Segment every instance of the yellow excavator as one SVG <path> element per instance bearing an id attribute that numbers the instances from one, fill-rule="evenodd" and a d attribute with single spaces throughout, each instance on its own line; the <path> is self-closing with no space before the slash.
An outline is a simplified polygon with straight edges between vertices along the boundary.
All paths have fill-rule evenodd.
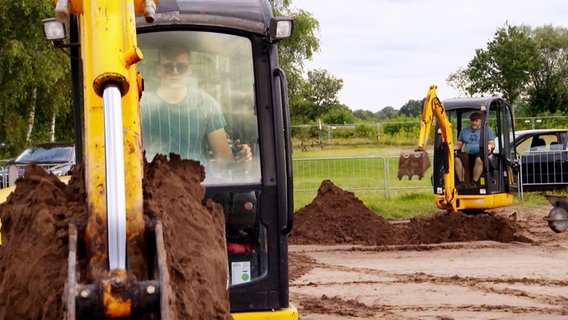
<path id="1" fill-rule="evenodd" d="M 201 161 L 207 177 L 202 183 L 206 189 L 205 198 L 215 199 L 224 207 L 229 278 L 228 283 L 231 311 L 233 319 L 298 319 L 297 310 L 288 302 L 287 234 L 291 231 L 293 220 L 290 131 L 286 77 L 278 65 L 277 43 L 292 35 L 293 19 L 273 16 L 268 0 L 57 0 L 54 18 L 43 19 L 44 34 L 54 45 L 68 51 L 71 58 L 77 163 L 83 163 L 89 213 L 84 227 L 70 227 L 68 276 L 64 301 L 67 319 L 175 319 L 169 310 L 169 287 L 162 226 L 159 222 L 149 228 L 144 222 L 142 185 L 144 157 L 154 145 L 144 130 L 141 103 L 152 103 L 150 92 L 159 90 L 159 74 L 187 75 L 187 81 L 177 90 L 194 92 L 197 100 L 219 109 L 218 121 L 224 126 L 223 139 L 236 154 L 240 145 L 250 146 L 251 159 L 241 166 L 222 166 L 215 155 L 219 149 L 203 147 Z M 173 58 L 171 47 L 185 47 L 191 66 L 178 61 L 165 63 L 161 60 Z M 180 115 L 171 119 L 189 134 L 190 123 L 181 123 Z M 158 151 L 164 155 L 179 150 L 167 144 Z M 158 122 L 162 129 L 171 133 L 173 127 L 163 128 L 165 122 Z"/>
<path id="2" fill-rule="evenodd" d="M 437 86 L 431 85 L 423 104 L 419 141 L 415 151 L 401 153 L 399 159 L 398 174 L 399 180 L 404 176 L 411 178 L 415 175 L 422 179 L 431 162 L 426 149 L 426 145 L 434 118 L 437 122 L 433 150 L 433 161 L 432 180 L 435 204 L 438 208 L 456 212 L 460 211 L 473 213 L 504 206 L 510 205 L 517 187 L 515 172 L 516 168 L 516 152 L 513 144 L 514 134 L 513 118 L 510 106 L 501 97 L 467 98 L 448 99 L 441 103 L 436 93 Z M 459 133 L 468 126 L 473 114 L 481 119 L 479 146 L 479 159 L 482 165 L 481 174 L 478 180 L 473 183 L 474 169 L 474 161 L 468 161 L 469 155 L 461 150 L 454 150 L 456 145 L 454 137 L 459 137 Z M 458 156 L 462 161 L 464 182 L 457 184 L 456 162 Z M 489 151 L 487 147 L 493 137 L 498 142 L 494 150 Z"/>

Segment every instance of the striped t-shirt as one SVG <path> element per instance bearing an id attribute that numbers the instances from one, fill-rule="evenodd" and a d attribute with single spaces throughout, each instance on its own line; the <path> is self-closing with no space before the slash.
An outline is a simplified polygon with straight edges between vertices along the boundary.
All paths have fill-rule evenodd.
<path id="1" fill-rule="evenodd" d="M 180 155 L 182 159 L 191 159 L 199 161 L 205 165 L 207 161 L 206 152 L 207 148 L 207 134 L 225 127 L 226 123 L 219 104 L 210 96 L 197 89 L 189 89 L 186 98 L 178 103 L 171 104 L 163 100 L 154 92 L 144 93 L 141 99 L 141 115 L 143 138 L 143 145 L 146 153 L 146 157 L 150 162 L 157 153 L 167 155 L 172 152 Z"/>

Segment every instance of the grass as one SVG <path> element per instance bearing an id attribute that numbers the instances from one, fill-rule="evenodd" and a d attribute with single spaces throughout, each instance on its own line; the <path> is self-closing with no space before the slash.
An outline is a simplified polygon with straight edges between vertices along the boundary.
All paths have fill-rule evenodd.
<path id="1" fill-rule="evenodd" d="M 434 203 L 431 190 L 429 179 L 418 180 L 415 176 L 411 183 L 407 179 L 397 180 L 397 165 L 388 161 L 399 156 L 401 151 L 401 147 L 371 147 L 367 146 L 347 147 L 343 146 L 332 148 L 328 147 L 323 149 L 310 149 L 306 152 L 295 151 L 293 154 L 294 162 L 295 211 L 312 202 L 317 193 L 317 189 L 323 180 L 333 176 L 332 180 L 337 186 L 354 193 L 370 210 L 387 219 L 404 218 L 426 216 L 438 210 Z M 388 162 L 389 168 L 389 189 L 384 178 L 384 167 Z M 341 160 L 321 160 L 327 158 L 346 158 Z M 409 185 L 420 188 L 415 190 L 408 189 Z M 376 188 L 369 190 L 360 188 Z M 365 157 L 375 157 L 369 160 Z M 425 176 L 430 176 L 429 170 Z M 413 146 L 405 149 L 412 150 Z"/>
<path id="2" fill-rule="evenodd" d="M 376 191 L 354 191 L 355 196 L 363 202 L 365 206 L 375 213 L 386 219 L 404 219 L 414 217 L 423 217 L 440 210 L 435 206 L 431 191 L 422 191 L 406 192 L 387 198 Z M 312 202 L 317 193 L 318 192 L 303 192 L 294 194 L 295 210 L 298 210 Z"/>
<path id="3" fill-rule="evenodd" d="M 427 216 L 439 210 L 434 203 L 430 181 L 426 178 L 431 176 L 431 168 L 427 171 L 424 179 L 419 180 L 414 177 L 411 183 L 405 178 L 401 181 L 397 179 L 397 169 L 394 164 L 389 164 L 390 195 L 386 194 L 386 185 L 379 185 L 379 190 L 362 190 L 349 187 L 354 181 L 383 174 L 384 163 L 377 165 L 369 165 L 366 159 L 354 162 L 348 162 L 348 160 L 327 160 L 325 166 L 318 162 L 324 158 L 349 158 L 382 157 L 386 159 L 398 156 L 403 149 L 399 147 L 371 147 L 367 146 L 347 147 L 343 146 L 338 148 L 310 149 L 306 152 L 295 150 L 293 154 L 293 160 L 307 160 L 305 161 L 294 161 L 294 208 L 298 210 L 312 202 L 317 193 L 317 189 L 323 180 L 330 176 L 329 172 L 320 168 L 333 166 L 335 170 L 348 172 L 339 174 L 338 182 L 331 180 L 337 185 L 345 190 L 353 192 L 369 209 L 386 219 L 406 218 Z M 525 192 L 523 200 L 516 196 L 512 205 L 523 207 L 528 210 L 550 205 L 543 195 L 546 192 Z M 562 190 L 559 194 L 566 194 L 566 190 Z M 411 151 L 414 147 L 404 147 Z M 410 189 L 411 185 L 418 189 Z"/>
<path id="4" fill-rule="evenodd" d="M 435 205 L 433 200 L 432 193 L 429 191 L 420 191 L 406 192 L 393 196 L 390 198 L 380 198 L 366 197 L 360 198 L 369 209 L 382 217 L 386 219 L 394 219 L 416 217 L 423 217 L 440 210 Z"/>
<path id="5" fill-rule="evenodd" d="M 513 205 L 517 205 L 522 207 L 527 210 L 538 209 L 543 207 L 543 206 L 552 208 L 552 205 L 548 201 L 544 195 L 550 194 L 559 195 L 568 195 L 568 188 L 563 189 L 542 191 L 523 192 L 523 198 L 521 201 L 520 197 L 515 197 L 514 200 Z"/>
<path id="6" fill-rule="evenodd" d="M 415 147 L 385 146 L 380 146 L 374 145 L 359 145 L 353 146 L 345 145 L 333 146 L 325 145 L 323 149 L 317 147 L 311 148 L 313 147 L 308 148 L 306 152 L 302 152 L 299 150 L 294 150 L 293 155 L 293 159 L 314 158 L 343 157 L 379 156 L 398 156 L 403 148 L 406 150 L 411 150 Z"/>

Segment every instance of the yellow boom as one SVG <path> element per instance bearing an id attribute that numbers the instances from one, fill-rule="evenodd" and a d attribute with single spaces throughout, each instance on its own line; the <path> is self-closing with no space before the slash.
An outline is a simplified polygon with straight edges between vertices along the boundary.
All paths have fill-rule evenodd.
<path id="1" fill-rule="evenodd" d="M 417 149 L 413 152 L 402 152 L 399 158 L 398 178 L 400 179 L 406 175 L 410 178 L 415 174 L 422 178 L 426 170 L 430 164 L 428 154 L 425 147 L 434 117 L 435 117 L 441 132 L 442 142 L 443 147 L 447 149 L 447 157 L 445 165 L 443 199 L 439 201 L 438 206 L 454 211 L 458 211 L 457 196 L 457 191 L 455 187 L 454 168 L 454 161 L 452 129 L 452 125 L 449 120 L 443 105 L 438 98 L 436 92 L 437 86 L 432 85 L 429 89 L 426 97 L 423 102 L 422 115 L 419 139 Z"/>
<path id="2" fill-rule="evenodd" d="M 100 296 L 93 304 L 102 304 L 104 315 L 109 318 L 130 317 L 133 311 L 133 294 L 129 292 L 128 284 L 147 279 L 142 188 L 143 164 L 139 102 L 142 89 L 140 76 L 137 71 L 136 63 L 144 58 L 137 44 L 135 17 L 136 13 L 145 13 L 149 22 L 153 20 L 154 0 L 60 0 L 56 2 L 55 16 L 62 23 L 72 14 L 77 15 L 80 32 L 80 46 L 82 61 L 85 134 L 84 139 L 84 161 L 88 211 L 88 219 L 84 239 L 87 250 L 88 263 L 86 279 L 87 283 L 99 283 Z M 67 309 L 74 309 L 74 296 L 68 298 Z"/>

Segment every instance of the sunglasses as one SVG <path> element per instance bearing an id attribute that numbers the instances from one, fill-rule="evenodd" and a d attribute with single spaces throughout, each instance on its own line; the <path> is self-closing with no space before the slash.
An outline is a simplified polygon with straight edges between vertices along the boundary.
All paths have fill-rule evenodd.
<path id="1" fill-rule="evenodd" d="M 189 65 L 185 63 L 164 63 L 166 64 L 162 64 L 161 66 L 166 73 L 173 73 L 174 69 L 177 69 L 178 73 L 182 74 L 188 71 Z"/>

